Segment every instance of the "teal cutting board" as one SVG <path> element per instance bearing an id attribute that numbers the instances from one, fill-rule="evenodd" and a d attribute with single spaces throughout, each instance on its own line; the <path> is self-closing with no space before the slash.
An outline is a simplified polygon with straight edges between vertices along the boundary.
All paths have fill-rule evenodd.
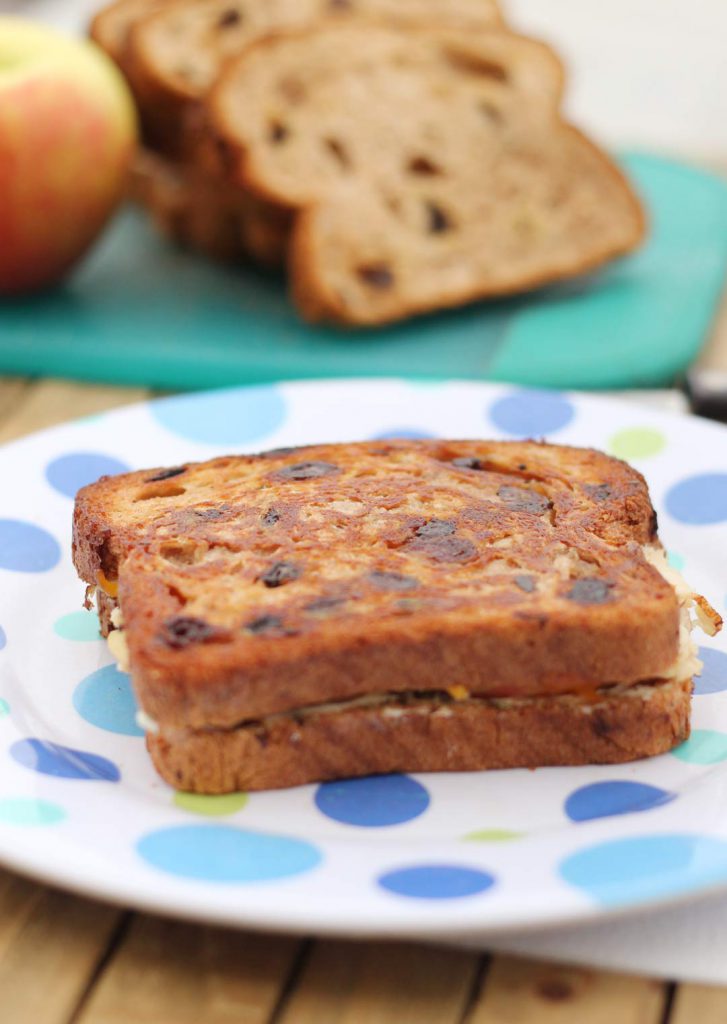
<path id="1" fill-rule="evenodd" d="M 585 279 L 513 300 L 485 303 L 375 331 L 349 332 L 301 324 L 288 300 L 282 280 L 247 270 L 221 268 L 161 241 L 137 211 L 124 211 L 77 274 L 62 288 L 35 298 L 0 305 L 0 372 L 55 375 L 174 389 L 198 388 L 288 378 L 384 375 L 506 380 L 520 384 L 575 388 L 618 388 L 659 386 L 671 383 L 696 355 L 707 336 L 727 274 L 727 184 L 718 178 L 678 163 L 642 154 L 629 154 L 622 161 L 647 204 L 651 225 L 649 242 L 639 253 Z"/>

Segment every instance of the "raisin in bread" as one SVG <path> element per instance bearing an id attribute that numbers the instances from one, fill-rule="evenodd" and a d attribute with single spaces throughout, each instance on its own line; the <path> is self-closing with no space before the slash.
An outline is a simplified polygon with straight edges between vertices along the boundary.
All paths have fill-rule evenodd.
<path id="1" fill-rule="evenodd" d="M 80 576 L 100 592 L 102 617 L 107 629 L 119 603 L 134 686 L 147 718 L 151 753 L 165 777 L 189 788 L 217 792 L 234 785 L 265 787 L 373 771 L 454 769 L 626 759 L 665 750 L 687 733 L 690 678 L 696 666 L 689 638 L 687 600 L 667 577 L 646 485 L 636 471 L 597 452 L 532 443 L 482 442 L 391 442 L 320 446 L 235 457 L 103 479 L 79 492 L 74 519 L 74 560 Z M 571 737 L 556 734 L 570 722 Z"/>
<path id="2" fill-rule="evenodd" d="M 353 324 L 376 324 L 479 298 L 519 292 L 588 271 L 637 246 L 644 236 L 644 217 L 639 201 L 616 166 L 582 134 L 562 120 L 559 111 L 563 79 L 560 61 L 545 45 L 503 31 L 426 29 L 406 31 L 358 23 L 270 39 L 230 63 L 208 100 L 213 129 L 233 155 L 232 177 L 261 198 L 296 210 L 291 259 L 292 287 L 300 309 L 310 319 L 327 319 Z"/>

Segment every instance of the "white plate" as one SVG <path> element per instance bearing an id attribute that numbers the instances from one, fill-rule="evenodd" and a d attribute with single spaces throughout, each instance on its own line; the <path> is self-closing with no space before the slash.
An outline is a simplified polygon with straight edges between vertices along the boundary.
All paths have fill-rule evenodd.
<path id="1" fill-rule="evenodd" d="M 665 544 L 693 584 L 722 609 L 727 588 L 727 432 L 716 425 L 595 398 L 518 391 L 479 384 L 366 381 L 293 384 L 201 394 L 143 404 L 41 433 L 0 450 L 0 699 L 0 861 L 25 873 L 103 898 L 193 918 L 266 928 L 349 934 L 435 935 L 485 933 L 574 921 L 672 900 L 727 884 L 727 643 L 705 639 L 706 667 L 694 700 L 694 738 L 674 754 L 623 766 L 383 778 L 224 798 L 179 798 L 155 776 L 135 727 L 128 679 L 117 672 L 89 614 L 79 611 L 83 593 L 70 562 L 71 497 L 78 486 L 102 472 L 322 440 L 337 441 L 385 436 L 509 437 L 534 435 L 628 454 L 649 480 Z"/>

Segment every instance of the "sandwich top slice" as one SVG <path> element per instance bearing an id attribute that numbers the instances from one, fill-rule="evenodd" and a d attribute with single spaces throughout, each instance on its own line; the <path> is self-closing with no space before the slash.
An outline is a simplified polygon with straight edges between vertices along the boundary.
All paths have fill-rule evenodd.
<path id="1" fill-rule="evenodd" d="M 74 524 L 74 561 L 81 577 L 97 591 L 104 627 L 123 626 L 112 640 L 131 671 L 155 765 L 172 785 L 205 792 L 271 787 L 379 771 L 459 769 L 627 760 L 667 750 L 688 735 L 691 678 L 698 665 L 690 635 L 690 607 L 696 607 L 708 629 L 717 629 L 717 616 L 671 575 L 658 540 L 655 517 L 643 478 L 627 465 L 597 452 L 529 442 L 405 441 L 316 446 L 233 457 L 103 479 L 78 493 Z"/>

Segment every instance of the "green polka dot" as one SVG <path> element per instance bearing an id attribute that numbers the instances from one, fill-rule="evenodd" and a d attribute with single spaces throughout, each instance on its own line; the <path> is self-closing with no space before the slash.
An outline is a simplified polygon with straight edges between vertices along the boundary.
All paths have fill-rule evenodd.
<path id="1" fill-rule="evenodd" d="M 684 570 L 685 560 L 683 556 L 673 551 L 667 551 L 667 560 L 669 565 L 677 571 L 680 572 Z"/>
<path id="2" fill-rule="evenodd" d="M 684 762 L 700 765 L 710 765 L 727 760 L 727 733 L 710 730 L 694 730 L 689 740 L 679 746 L 671 753 Z"/>
<path id="3" fill-rule="evenodd" d="M 0 719 L 5 717 L 9 714 L 10 710 L 10 706 L 6 700 L 0 698 Z"/>
<path id="4" fill-rule="evenodd" d="M 82 609 L 65 615 L 56 621 L 53 628 L 56 634 L 66 640 L 83 642 L 101 640 L 98 618 L 95 612 Z"/>
<path id="5" fill-rule="evenodd" d="M 40 800 L 21 798 L 9 798 L 0 801 L 0 822 L 20 826 L 42 826 L 55 824 L 63 820 L 66 816 L 66 812 L 58 805 Z"/>
<path id="6" fill-rule="evenodd" d="M 505 842 L 519 839 L 523 837 L 524 833 L 501 829 L 485 829 L 469 833 L 462 838 L 469 841 L 492 842 Z"/>
<path id="7" fill-rule="evenodd" d="M 246 793 L 240 792 L 216 796 L 203 795 L 191 793 L 177 792 L 174 797 L 174 804 L 182 809 L 195 814 L 214 817 L 229 815 L 243 808 L 249 799 Z"/>
<path id="8" fill-rule="evenodd" d="M 625 429 L 618 432 L 612 437 L 609 443 L 609 449 L 612 454 L 622 459 L 642 459 L 656 455 L 666 447 L 667 441 L 663 434 L 654 428 L 639 427 Z"/>

